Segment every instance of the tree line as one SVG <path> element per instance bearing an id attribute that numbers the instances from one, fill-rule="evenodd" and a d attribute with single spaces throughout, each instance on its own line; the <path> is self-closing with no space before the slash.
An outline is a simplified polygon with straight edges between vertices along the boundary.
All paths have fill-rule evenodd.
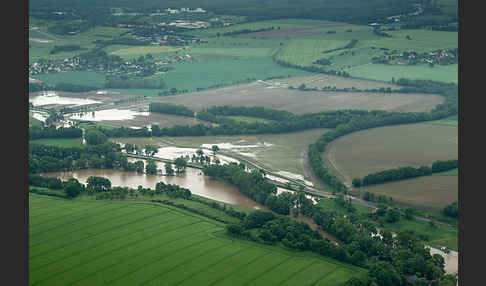
<path id="1" fill-rule="evenodd" d="M 338 192 L 347 191 L 345 184 L 327 168 L 322 159 L 322 154 L 329 143 L 338 138 L 347 134 L 358 131 L 371 128 L 392 125 L 414 123 L 425 121 L 436 120 L 457 114 L 458 110 L 458 92 L 457 85 L 431 81 L 399 79 L 396 83 L 405 86 L 406 92 L 417 92 L 438 93 L 445 97 L 445 102 L 436 106 L 431 112 L 410 112 L 406 113 L 383 111 L 371 111 L 367 112 L 358 118 L 354 118 L 345 123 L 339 125 L 332 130 L 320 136 L 313 144 L 309 145 L 308 154 L 310 165 L 315 175 Z"/>
<path id="2" fill-rule="evenodd" d="M 67 128 L 63 127 L 56 128 L 55 126 L 51 125 L 52 126 L 42 127 L 35 126 L 29 127 L 29 140 L 32 140 L 46 138 L 82 138 L 82 129 L 72 126 Z"/>
<path id="3" fill-rule="evenodd" d="M 429 175 L 433 173 L 441 172 L 457 168 L 459 162 L 456 158 L 455 160 L 440 161 L 440 160 L 434 162 L 431 167 L 427 166 L 421 166 L 417 168 L 411 167 L 403 167 L 395 168 L 373 173 L 369 174 L 362 178 L 354 178 L 352 182 L 353 186 L 360 187 L 374 184 L 378 184 L 386 182 L 402 180 L 421 176 L 425 176 Z"/>

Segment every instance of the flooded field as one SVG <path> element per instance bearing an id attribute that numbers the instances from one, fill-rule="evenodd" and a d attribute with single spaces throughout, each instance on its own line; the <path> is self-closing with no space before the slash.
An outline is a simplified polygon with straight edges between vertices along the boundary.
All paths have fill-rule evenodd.
<path id="1" fill-rule="evenodd" d="M 140 184 L 142 187 L 155 189 L 156 184 L 161 181 L 167 184 L 175 184 L 188 189 L 194 194 L 211 199 L 231 204 L 260 209 L 264 209 L 265 207 L 240 193 L 236 187 L 230 185 L 210 178 L 202 174 L 201 170 L 191 168 L 187 168 L 185 173 L 177 175 L 171 176 L 139 174 L 135 172 L 126 172 L 118 170 L 106 169 L 88 169 L 65 172 L 54 172 L 42 174 L 51 177 L 57 177 L 64 181 L 73 178 L 79 180 L 81 184 L 85 184 L 89 176 L 98 176 L 107 178 L 112 182 L 112 186 L 123 186 L 137 188 Z M 164 170 L 164 163 L 157 162 L 158 169 Z"/>
<path id="2" fill-rule="evenodd" d="M 182 116 L 173 115 L 150 112 L 142 112 L 130 110 L 129 111 L 137 113 L 143 113 L 143 115 L 136 115 L 129 118 L 124 118 L 120 120 L 116 118 L 116 114 L 113 114 L 113 119 L 109 118 L 103 119 L 103 124 L 118 127 L 125 127 L 129 126 L 133 128 L 138 128 L 147 127 L 155 124 L 162 128 L 166 127 L 169 128 L 175 125 L 186 125 L 205 124 L 207 125 L 211 123 L 200 120 L 194 118 L 190 118 Z"/>
<path id="3" fill-rule="evenodd" d="M 87 105 L 101 103 L 101 101 L 91 100 L 93 99 L 81 98 L 67 97 L 59 96 L 57 92 L 52 92 L 45 95 L 37 95 L 29 97 L 29 101 L 35 106 L 59 105 L 76 105 L 74 106 Z"/>
<path id="4" fill-rule="evenodd" d="M 147 144 L 156 144 L 160 146 L 166 146 L 170 145 L 197 149 L 201 147 L 210 149 L 212 145 L 216 145 L 222 150 L 218 153 L 227 153 L 249 161 L 269 170 L 276 172 L 280 172 L 281 175 L 304 180 L 310 185 L 321 186 L 322 183 L 314 177 L 307 162 L 306 153 L 309 144 L 313 143 L 321 135 L 325 133 L 328 129 L 314 129 L 305 131 L 283 134 L 242 135 L 232 136 L 206 136 L 184 137 L 163 137 L 141 138 L 118 138 L 112 141 L 142 145 Z M 284 180 L 277 177 L 274 180 Z M 288 182 L 285 179 L 283 183 Z M 208 150 L 209 154 L 213 154 Z"/>
<path id="5" fill-rule="evenodd" d="M 120 121 L 133 119 L 137 116 L 148 116 L 150 112 L 139 112 L 131 110 L 113 109 L 108 109 L 104 110 L 100 110 L 89 112 L 84 112 L 76 113 L 71 115 L 67 115 L 68 119 L 73 119 L 91 121 Z"/>

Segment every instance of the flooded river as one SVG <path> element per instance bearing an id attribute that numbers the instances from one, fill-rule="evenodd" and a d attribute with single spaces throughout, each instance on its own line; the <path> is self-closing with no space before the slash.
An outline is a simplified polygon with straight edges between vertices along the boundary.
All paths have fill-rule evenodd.
<path id="1" fill-rule="evenodd" d="M 223 182 L 212 179 L 202 174 L 200 169 L 187 168 L 185 173 L 172 176 L 157 175 L 139 174 L 135 172 L 127 172 L 119 170 L 105 169 L 87 169 L 64 172 L 56 172 L 44 173 L 43 175 L 51 177 L 58 177 L 64 181 L 73 178 L 77 179 L 81 184 L 85 184 L 89 176 L 98 176 L 108 178 L 111 182 L 113 186 L 119 186 L 137 188 L 140 184 L 142 187 L 154 189 L 156 184 L 161 181 L 167 184 L 175 184 L 188 189 L 194 194 L 211 199 L 231 204 L 260 209 L 267 209 L 264 206 L 256 202 L 239 192 L 237 188 Z M 157 162 L 158 169 L 164 170 L 164 163 Z"/>

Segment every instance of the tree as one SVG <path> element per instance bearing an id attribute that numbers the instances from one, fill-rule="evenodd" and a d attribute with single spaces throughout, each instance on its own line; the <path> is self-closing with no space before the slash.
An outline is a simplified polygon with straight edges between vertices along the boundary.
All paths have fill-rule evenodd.
<path id="1" fill-rule="evenodd" d="M 108 179 L 103 177 L 93 176 L 89 176 L 87 180 L 87 190 L 91 192 L 95 192 L 108 191 L 111 187 L 111 181 Z"/>
<path id="2" fill-rule="evenodd" d="M 65 187 L 64 190 L 67 196 L 71 198 L 77 197 L 83 190 L 84 188 L 79 182 L 77 179 L 71 178 L 65 183 Z"/>
<path id="3" fill-rule="evenodd" d="M 176 172 L 179 173 L 183 173 L 185 170 L 187 166 L 187 162 L 181 157 L 178 157 L 180 158 L 175 159 L 174 163 L 176 168 Z"/>
<path id="4" fill-rule="evenodd" d="M 149 160 L 146 166 L 146 173 L 149 174 L 156 174 L 157 172 L 157 167 L 154 160 Z"/>
<path id="5" fill-rule="evenodd" d="M 213 155 L 216 155 L 217 151 L 219 151 L 219 147 L 217 145 L 213 145 L 211 149 L 212 149 L 213 153 Z"/>
<path id="6" fill-rule="evenodd" d="M 88 129 L 85 133 L 85 139 L 88 145 L 99 145 L 104 143 L 107 142 L 107 138 L 108 139 L 106 135 L 100 131 L 95 129 Z"/>
<path id="7" fill-rule="evenodd" d="M 172 176 L 174 173 L 174 169 L 172 168 L 172 164 L 168 162 L 166 162 L 165 165 L 165 170 L 167 175 Z"/>
<path id="8" fill-rule="evenodd" d="M 452 203 L 444 208 L 443 211 L 444 214 L 450 217 L 457 217 L 458 215 L 458 202 L 456 201 Z"/>

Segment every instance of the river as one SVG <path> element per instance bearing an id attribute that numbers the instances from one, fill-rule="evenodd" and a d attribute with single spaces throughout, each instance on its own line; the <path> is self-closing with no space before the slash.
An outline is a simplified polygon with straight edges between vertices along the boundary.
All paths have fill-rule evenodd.
<path id="1" fill-rule="evenodd" d="M 52 172 L 41 174 L 50 177 L 57 177 L 64 181 L 73 178 L 77 179 L 81 184 L 85 184 L 89 176 L 97 176 L 104 177 L 110 180 L 113 186 L 119 186 L 136 188 L 140 185 L 145 188 L 155 189 L 156 184 L 161 181 L 167 184 L 175 184 L 188 189 L 194 194 L 207 198 L 226 203 L 259 209 L 266 209 L 266 207 L 247 197 L 243 194 L 235 187 L 228 184 L 208 177 L 202 174 L 202 170 L 191 168 L 187 168 L 185 173 L 172 176 L 141 174 L 134 172 L 128 172 L 119 170 L 107 169 L 89 169 L 61 172 Z M 164 163 L 157 162 L 158 169 L 164 170 Z"/>

